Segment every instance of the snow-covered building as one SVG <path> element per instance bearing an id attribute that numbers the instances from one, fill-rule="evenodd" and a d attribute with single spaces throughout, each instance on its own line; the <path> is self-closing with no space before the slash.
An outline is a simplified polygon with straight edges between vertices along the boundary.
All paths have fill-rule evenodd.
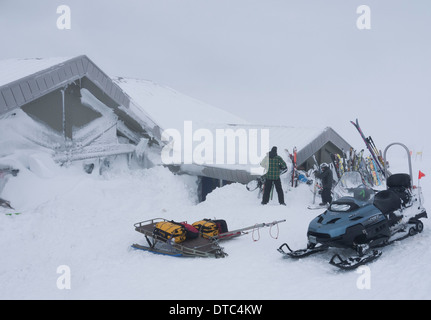
<path id="1" fill-rule="evenodd" d="M 273 145 L 279 147 L 279 154 L 287 160 L 286 149 L 292 152 L 293 147 L 297 148 L 298 165 L 308 168 L 313 154 L 321 161 L 329 162 L 329 152 L 337 153 L 349 149 L 350 145 L 331 128 L 297 128 L 277 126 L 268 126 L 251 124 L 237 116 L 209 105 L 151 81 L 108 76 L 86 55 L 68 58 L 28 59 L 12 59 L 0 61 L 0 158 L 19 150 L 35 147 L 44 148 L 58 163 L 101 160 L 121 156 L 140 166 L 166 165 L 176 172 L 196 175 L 215 184 L 213 180 L 246 183 L 260 173 L 259 161 Z M 166 163 L 161 156 L 167 147 L 174 145 L 179 148 L 181 156 L 177 162 Z M 220 132 L 234 134 L 229 137 L 221 135 L 222 139 L 234 139 L 230 149 L 223 141 L 222 149 L 217 149 L 219 141 L 207 141 L 219 137 Z M 251 154 L 252 137 L 265 142 L 257 145 L 257 149 Z M 179 139 L 167 138 L 166 133 L 173 130 L 180 133 Z M 225 157 L 220 161 L 215 154 L 221 150 Z M 236 154 L 229 160 L 224 161 L 228 152 Z M 189 157 L 190 152 L 198 157 L 200 161 Z M 206 153 L 202 162 L 202 150 Z M 208 145 L 215 150 L 207 150 Z M 245 134 L 245 140 L 240 140 Z"/>
<path id="2" fill-rule="evenodd" d="M 160 135 L 157 125 L 138 108 L 131 103 L 129 97 L 101 70 L 86 55 L 72 58 L 35 59 L 13 59 L 0 61 L 0 116 L 11 118 L 19 116 L 20 121 L 15 121 L 13 126 L 7 131 L 9 135 L 16 133 L 39 145 L 51 150 L 56 161 L 63 162 L 99 157 L 133 153 L 135 149 L 133 146 L 139 143 L 141 139 L 156 140 Z"/>

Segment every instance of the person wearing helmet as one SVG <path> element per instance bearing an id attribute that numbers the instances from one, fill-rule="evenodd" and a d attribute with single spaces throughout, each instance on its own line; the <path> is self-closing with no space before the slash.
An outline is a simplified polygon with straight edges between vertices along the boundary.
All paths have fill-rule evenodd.
<path id="1" fill-rule="evenodd" d="M 319 171 L 315 171 L 315 177 L 321 180 L 322 184 L 322 193 L 321 191 L 322 202 L 318 205 L 322 206 L 326 206 L 329 205 L 332 201 L 332 196 L 331 194 L 333 177 L 332 172 L 328 164 L 323 162 L 320 166 L 320 173 Z"/>

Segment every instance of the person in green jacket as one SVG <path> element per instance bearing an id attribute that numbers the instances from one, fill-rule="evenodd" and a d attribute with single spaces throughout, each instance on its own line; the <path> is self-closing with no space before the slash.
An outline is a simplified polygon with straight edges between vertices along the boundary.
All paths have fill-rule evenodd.
<path id="1" fill-rule="evenodd" d="M 267 165 L 267 171 L 265 175 L 265 180 L 263 198 L 261 203 L 264 205 L 269 202 L 270 193 L 274 183 L 278 196 L 278 200 L 281 205 L 285 205 L 284 200 L 284 195 L 281 183 L 280 176 L 280 171 L 288 168 L 285 162 L 277 153 L 277 147 L 274 146 L 268 154 Z"/>

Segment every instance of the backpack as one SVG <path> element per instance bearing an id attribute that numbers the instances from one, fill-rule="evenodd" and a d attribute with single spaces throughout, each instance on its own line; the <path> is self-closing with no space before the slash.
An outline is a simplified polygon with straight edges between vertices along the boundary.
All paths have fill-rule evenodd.
<path id="1" fill-rule="evenodd" d="M 179 223 L 172 221 L 164 221 L 156 223 L 155 227 L 153 231 L 153 235 L 156 236 L 160 237 L 167 240 L 171 240 L 175 242 L 176 243 L 180 243 L 186 240 L 187 236 L 187 230 L 185 226 Z"/>
<path id="2" fill-rule="evenodd" d="M 216 220 L 204 219 L 193 223 L 192 226 L 196 228 L 202 236 L 204 238 L 208 238 L 216 236 L 222 233 L 228 232 L 227 224 L 226 224 L 225 220 Z"/>

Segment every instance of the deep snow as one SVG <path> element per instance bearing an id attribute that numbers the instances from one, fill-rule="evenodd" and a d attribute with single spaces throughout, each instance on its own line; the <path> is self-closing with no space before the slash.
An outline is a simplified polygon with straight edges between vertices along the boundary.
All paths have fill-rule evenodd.
<path id="1" fill-rule="evenodd" d="M 263 299 L 431 299 L 431 252 L 429 248 L 431 237 L 431 225 L 428 219 L 423 220 L 425 227 L 423 233 L 383 249 L 382 257 L 370 264 L 370 289 L 359 289 L 357 284 L 362 274 L 354 271 L 342 272 L 327 263 L 334 251 L 298 260 L 284 259 L 276 249 L 285 241 L 294 249 L 306 246 L 306 232 L 308 224 L 320 211 L 305 209 L 313 197 L 306 184 L 292 190 L 285 187 L 287 207 L 279 206 L 275 198 L 266 206 L 261 206 L 255 192 L 248 192 L 243 184 L 233 184 L 217 189 L 208 196 L 205 202 L 196 204 L 195 178 L 188 176 L 175 176 L 168 169 L 161 167 L 131 171 L 121 161 L 99 176 L 97 169 L 90 175 L 84 172 L 79 163 L 66 167 L 58 167 L 45 153 L 29 153 L 10 160 L 20 171 L 17 177 L 11 177 L 0 196 L 10 201 L 21 215 L 0 215 L 0 299 Z M 205 218 L 225 219 L 230 229 L 246 227 L 259 223 L 287 219 L 276 228 L 264 228 L 235 239 L 221 242 L 229 256 L 222 259 L 200 258 L 176 258 L 158 255 L 133 249 L 130 245 L 136 242 L 145 244 L 144 236 L 134 230 L 133 223 L 157 217 L 192 222 Z M 71 289 L 59 289 L 56 282 L 62 275 L 58 267 L 67 265 L 71 275 Z M 413 162 L 415 179 L 419 170 L 431 174 L 431 166 L 425 159 Z M 421 180 L 425 201 L 431 197 L 429 179 L 428 175 Z M 171 290 L 178 281 L 187 282 L 187 290 Z M 401 156 L 392 163 L 404 165 L 407 160 Z"/>

